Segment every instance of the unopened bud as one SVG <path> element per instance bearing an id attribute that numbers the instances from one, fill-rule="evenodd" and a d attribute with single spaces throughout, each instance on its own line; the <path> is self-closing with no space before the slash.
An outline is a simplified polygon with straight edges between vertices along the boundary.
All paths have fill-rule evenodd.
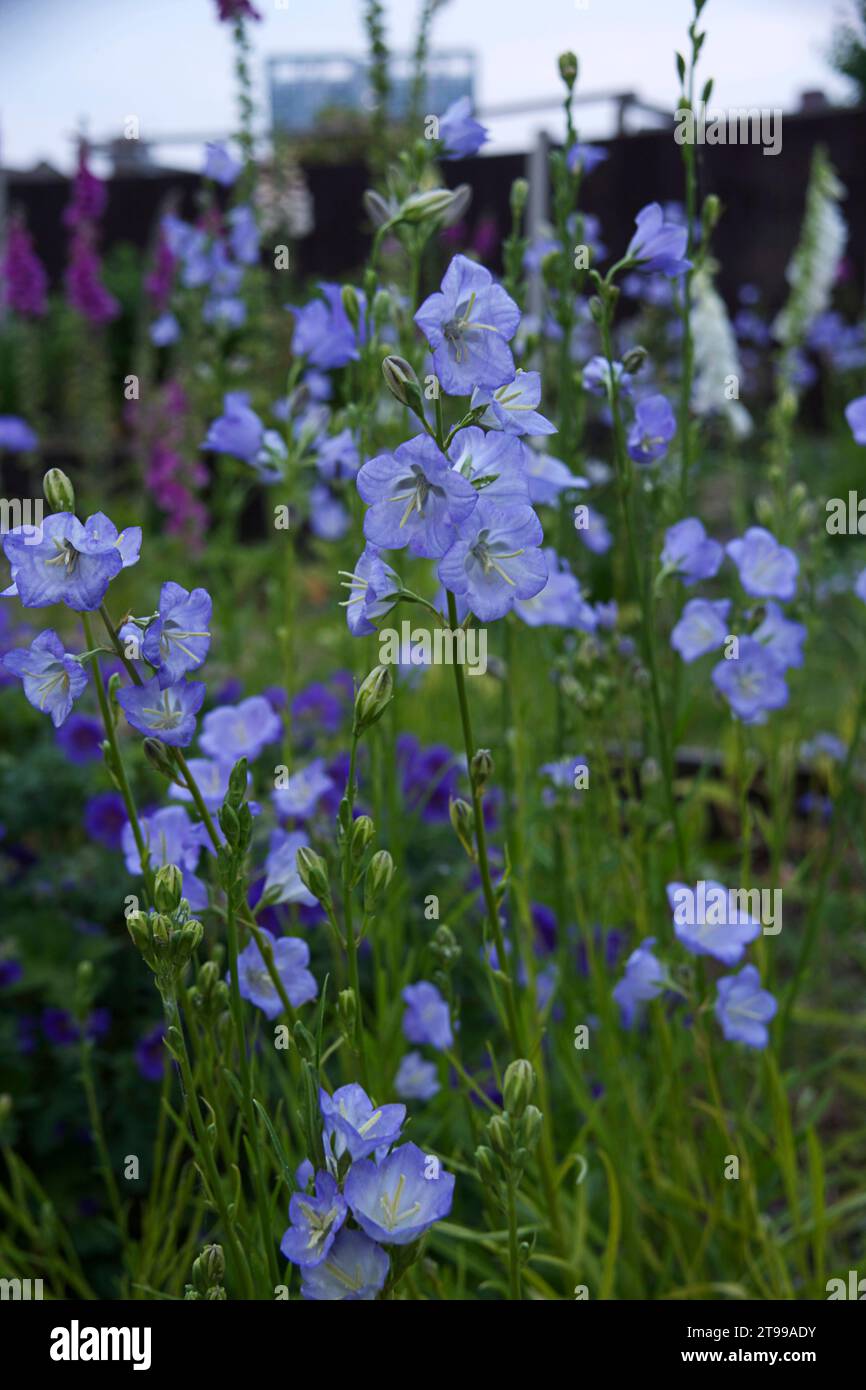
<path id="1" fill-rule="evenodd" d="M 385 850 L 380 850 L 372 857 L 364 879 L 364 909 L 366 913 L 372 913 L 389 886 L 394 874 L 394 862 L 389 852 Z"/>
<path id="2" fill-rule="evenodd" d="M 543 1124 L 543 1117 L 541 1112 L 535 1105 L 528 1105 L 520 1121 L 522 1143 L 525 1148 L 531 1151 L 535 1148 L 540 1137 Z"/>
<path id="3" fill-rule="evenodd" d="M 646 349 L 640 345 L 636 345 L 627 352 L 625 354 L 623 358 L 623 371 L 629 374 L 633 375 L 639 372 L 647 358 L 648 354 Z"/>
<path id="4" fill-rule="evenodd" d="M 525 1059 L 517 1059 L 509 1064 L 506 1070 L 503 1086 L 504 1106 L 509 1115 L 516 1120 L 522 1116 L 531 1099 L 535 1083 L 535 1074 L 531 1063 Z"/>
<path id="5" fill-rule="evenodd" d="M 510 1159 L 513 1147 L 513 1137 L 507 1120 L 503 1115 L 493 1115 L 487 1125 L 487 1132 L 491 1146 L 496 1154 L 506 1160 Z"/>
<path id="6" fill-rule="evenodd" d="M 352 826 L 350 844 L 350 854 L 353 864 L 359 864 L 375 835 L 375 826 L 370 816 L 362 815 L 355 819 Z"/>
<path id="7" fill-rule="evenodd" d="M 331 892 L 325 860 L 309 846 L 303 846 L 297 850 L 296 865 L 299 875 L 304 885 L 321 904 L 329 906 L 331 902 Z"/>
<path id="8" fill-rule="evenodd" d="M 154 886 L 154 903 L 158 912 L 169 914 L 174 912 L 178 908 L 181 899 L 183 884 L 181 872 L 175 864 L 169 864 L 162 867 L 156 872 Z"/>
<path id="9" fill-rule="evenodd" d="M 390 355 L 382 361 L 382 370 L 386 386 L 401 404 L 414 408 L 421 403 L 421 390 L 417 375 L 409 362 L 405 359 L 396 355 Z"/>
<path id="10" fill-rule="evenodd" d="M 449 809 L 449 815 L 452 826 L 461 844 L 470 858 L 475 860 L 475 850 L 473 841 L 474 827 L 474 817 L 472 809 L 466 801 L 460 798 L 450 800 Z"/>
<path id="11" fill-rule="evenodd" d="M 576 55 L 571 51 L 566 51 L 559 56 L 558 63 L 560 76 L 571 91 L 576 81 L 578 74 L 578 60 Z"/>
<path id="12" fill-rule="evenodd" d="M 57 468 L 51 468 L 45 474 L 43 480 L 43 492 L 51 512 L 75 512 L 75 494 L 71 481 L 63 471 Z"/>
<path id="13" fill-rule="evenodd" d="M 524 178 L 517 178 L 512 183 L 510 193 L 510 207 L 512 216 L 515 222 L 519 222 L 525 209 L 529 192 L 529 182 Z"/>
<path id="14" fill-rule="evenodd" d="M 370 672 L 360 686 L 355 699 L 354 710 L 354 731 L 358 736 L 374 724 L 382 715 L 393 697 L 393 679 L 390 667 L 380 664 Z"/>
<path id="15" fill-rule="evenodd" d="M 143 742 L 143 751 L 148 761 L 157 771 L 170 780 L 176 780 L 176 768 L 170 759 L 166 745 L 156 738 L 146 737 Z"/>
<path id="16" fill-rule="evenodd" d="M 479 749 L 473 756 L 470 766 L 470 779 L 473 789 L 479 792 L 483 790 L 492 774 L 494 767 L 493 761 L 490 751 L 486 749 Z"/>
<path id="17" fill-rule="evenodd" d="M 360 305 L 356 289 L 351 285 L 344 285 L 341 289 L 341 297 L 344 310 L 353 328 L 357 334 L 360 321 Z"/>

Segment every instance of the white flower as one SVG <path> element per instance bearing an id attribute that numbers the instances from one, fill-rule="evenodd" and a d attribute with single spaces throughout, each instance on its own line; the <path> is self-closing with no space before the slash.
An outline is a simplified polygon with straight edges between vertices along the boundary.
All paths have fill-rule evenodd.
<path id="1" fill-rule="evenodd" d="M 694 375 L 692 393 L 692 407 L 699 416 L 724 413 L 736 438 L 744 438 L 752 432 L 752 420 L 747 408 L 737 399 L 728 399 L 732 384 L 738 392 L 742 374 L 735 335 L 723 301 L 714 288 L 711 269 L 705 266 L 693 276 L 691 321 L 694 349 Z"/>
<path id="2" fill-rule="evenodd" d="M 838 204 L 847 193 L 820 145 L 813 158 L 800 241 L 785 274 L 792 289 L 787 302 L 775 321 L 772 331 L 787 350 L 801 344 L 813 320 L 828 307 L 839 263 L 847 242 L 847 226 Z"/>

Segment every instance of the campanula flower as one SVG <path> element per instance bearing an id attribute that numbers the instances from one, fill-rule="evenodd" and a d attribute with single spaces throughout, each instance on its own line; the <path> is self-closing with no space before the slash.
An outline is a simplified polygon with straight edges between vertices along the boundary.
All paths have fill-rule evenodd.
<path id="1" fill-rule="evenodd" d="M 378 1164 L 366 1158 L 354 1162 L 347 1176 L 344 1189 L 346 1200 L 356 1220 L 368 1236 L 385 1244 L 407 1245 L 420 1238 L 434 1223 L 447 1217 L 451 1210 L 455 1181 L 454 1175 L 441 1169 L 438 1159 L 424 1153 L 415 1143 L 407 1143 L 394 1150 Z"/>
<path id="2" fill-rule="evenodd" d="M 313 814 L 322 796 L 333 788 L 335 784 L 330 776 L 324 770 L 325 759 L 320 757 L 292 774 L 288 779 L 285 787 L 276 788 L 273 793 L 273 802 L 279 817 L 284 818 L 307 819 Z"/>
<path id="3" fill-rule="evenodd" d="M 309 519 L 312 532 L 321 539 L 331 541 L 339 540 L 347 533 L 351 525 L 351 515 L 342 503 L 325 484 L 316 484 L 310 489 L 309 498 L 310 508 Z"/>
<path id="4" fill-rule="evenodd" d="M 360 459 L 355 437 L 351 430 L 347 428 L 334 435 L 321 435 L 315 442 L 315 463 L 320 476 L 328 482 L 356 475 L 360 464 Z"/>
<path id="5" fill-rule="evenodd" d="M 484 497 L 500 505 L 530 502 L 525 466 L 526 450 L 514 435 L 492 430 L 487 433 L 476 425 L 457 431 L 448 449 L 448 456 L 454 468 L 469 482 L 478 483 L 483 479 L 488 479 L 482 490 Z"/>
<path id="6" fill-rule="evenodd" d="M 122 796 L 117 792 L 109 791 L 97 794 L 88 800 L 84 808 L 83 825 L 88 838 L 112 850 L 120 850 L 123 845 L 123 832 L 127 822 L 126 811 Z"/>
<path id="7" fill-rule="evenodd" d="M 57 735 L 57 742 L 71 763 L 79 764 L 102 759 L 102 742 L 104 738 L 104 731 L 101 722 L 85 715 L 73 713 L 63 724 Z"/>
<path id="8" fill-rule="evenodd" d="M 397 1094 L 404 1099 L 430 1100 L 440 1090 L 435 1064 L 425 1060 L 419 1051 L 411 1051 L 402 1058 L 395 1079 L 394 1087 Z"/>
<path id="9" fill-rule="evenodd" d="M 413 554 L 429 558 L 441 558 L 455 538 L 457 525 L 470 515 L 478 501 L 478 495 L 470 483 L 452 468 L 433 440 L 419 435 L 398 446 L 394 453 L 381 454 L 365 463 L 358 474 L 357 486 L 362 499 L 370 505 L 364 519 L 364 535 L 369 542 L 384 549 L 399 549 L 408 545 Z"/>
<path id="10" fill-rule="evenodd" d="M 187 764 L 200 792 L 205 805 L 209 811 L 215 811 L 222 805 L 227 792 L 232 765 L 230 761 L 206 758 L 188 758 Z M 184 786 L 170 784 L 169 795 L 174 799 L 186 802 L 193 801 L 192 793 Z"/>
<path id="11" fill-rule="evenodd" d="M 297 1192 L 290 1198 L 289 1211 L 290 1226 L 283 1235 L 280 1250 L 287 1260 L 303 1268 L 314 1268 L 326 1258 L 347 1216 L 348 1208 L 335 1180 L 329 1173 L 321 1171 L 315 1177 L 315 1196 Z"/>
<path id="12" fill-rule="evenodd" d="M 469 96 L 462 96 L 452 103 L 438 120 L 439 138 L 442 143 L 441 157 L 447 160 L 452 160 L 475 155 L 488 139 L 488 130 L 472 117 L 472 104 Z"/>
<path id="13" fill-rule="evenodd" d="M 751 635 L 770 651 L 782 669 L 801 668 L 804 661 L 802 646 L 808 632 L 804 625 L 786 618 L 781 608 L 776 602 L 770 600 L 766 603 L 764 619 Z"/>
<path id="14" fill-rule="evenodd" d="M 261 449 L 264 435 L 264 426 L 258 415 L 250 408 L 248 392 L 230 392 L 224 396 L 224 413 L 213 422 L 201 447 L 209 451 L 228 454 L 251 465 Z"/>
<path id="15" fill-rule="evenodd" d="M 457 529 L 457 537 L 438 566 L 438 576 L 448 590 L 463 597 L 480 622 L 492 621 L 501 617 L 512 608 L 517 599 L 529 599 L 540 592 L 548 580 L 547 563 L 539 546 L 543 539 L 543 530 L 536 514 L 529 505 L 499 507 L 481 495 L 474 511 Z"/>
<path id="16" fill-rule="evenodd" d="M 208 896 L 205 884 L 195 873 L 201 853 L 201 839 L 182 806 L 170 806 L 160 809 L 149 816 L 139 816 L 139 822 L 145 846 L 150 851 L 149 867 L 154 870 L 173 863 L 181 870 L 183 877 L 183 895 L 189 902 L 192 912 L 203 911 L 208 905 Z M 141 860 L 131 823 L 127 822 L 122 831 L 121 842 L 128 872 L 139 875 L 142 871 Z"/>
<path id="17" fill-rule="evenodd" d="M 3 547 L 11 568 L 13 583 L 5 593 L 17 593 L 24 607 L 44 607 L 59 602 L 76 611 L 93 611 L 100 606 L 111 581 L 125 565 L 137 562 L 142 530 L 136 526 L 119 534 L 107 517 L 100 513 L 93 514 L 84 525 L 71 513 L 59 512 L 45 517 L 38 531 L 39 539 L 33 543 L 36 534 L 33 527 L 19 527 L 3 536 Z"/>
<path id="18" fill-rule="evenodd" d="M 204 752 L 217 759 L 234 762 L 243 757 L 253 762 L 267 745 L 279 739 L 282 729 L 281 722 L 264 696 L 251 696 L 234 706 L 224 705 L 210 711 L 204 717 L 200 746 Z"/>
<path id="19" fill-rule="evenodd" d="M 721 565 L 724 554 L 721 544 L 707 537 L 702 523 L 696 518 L 688 518 L 670 527 L 665 534 L 665 544 L 661 555 L 662 566 L 679 575 L 687 586 L 702 580 L 714 577 Z"/>
<path id="20" fill-rule="evenodd" d="M 168 746 L 187 747 L 195 735 L 196 715 L 202 704 L 206 689 L 203 682 L 182 681 L 167 687 L 160 687 L 159 677 L 155 676 L 139 685 L 133 685 L 117 691 L 117 700 L 124 712 L 129 724 L 143 734 L 155 736 Z"/>
<path id="21" fill-rule="evenodd" d="M 433 368 L 443 390 L 455 396 L 469 396 L 476 387 L 494 389 L 511 382 L 515 375 L 514 361 L 508 343 L 518 329 L 520 312 L 503 287 L 495 283 L 490 272 L 462 255 L 456 255 L 447 269 L 439 291 L 428 297 L 415 314 L 415 321 L 422 330 L 432 351 Z"/>
<path id="22" fill-rule="evenodd" d="M 389 1259 L 384 1250 L 360 1231 L 343 1228 L 337 1237 L 327 1257 L 321 1264 L 305 1269 L 301 1289 L 303 1298 L 314 1301 L 372 1301 L 383 1287 L 388 1273 Z"/>
<path id="23" fill-rule="evenodd" d="M 204 588 L 196 588 L 190 592 L 177 583 L 169 581 L 163 584 L 160 596 L 158 617 L 149 625 L 141 645 L 142 655 L 157 671 L 160 688 L 174 684 L 186 674 L 200 667 L 205 661 L 210 645 L 211 635 L 209 630 L 212 608 L 211 598 Z"/>
<path id="24" fill-rule="evenodd" d="M 569 489 L 581 489 L 587 486 L 586 481 L 571 472 L 565 463 L 549 454 L 533 448 L 524 448 L 525 473 L 530 501 L 535 505 L 558 506 L 559 494 Z"/>
<path id="25" fill-rule="evenodd" d="M 845 409 L 845 417 L 851 429 L 856 444 L 866 446 L 866 394 L 849 402 Z"/>
<path id="26" fill-rule="evenodd" d="M 594 631 L 597 624 L 596 616 L 590 604 L 584 599 L 580 584 L 571 571 L 567 561 L 559 557 L 553 548 L 548 548 L 543 551 L 549 577 L 544 587 L 533 597 L 515 601 L 514 610 L 527 625 L 533 627 L 549 625 L 580 629 L 589 632 Z"/>
<path id="27" fill-rule="evenodd" d="M 668 884 L 666 890 L 669 904 L 672 910 L 675 935 L 687 949 L 697 955 L 709 955 L 729 966 L 737 964 L 743 957 L 747 945 L 760 935 L 761 923 L 740 910 L 726 888 L 716 881 L 705 881 L 702 899 L 696 887 L 677 882 Z"/>
<path id="28" fill-rule="evenodd" d="M 424 981 L 420 981 L 413 985 L 406 986 L 402 992 L 402 997 L 407 1006 L 402 1022 L 403 1032 L 408 1041 L 419 1044 L 428 1044 L 439 1050 L 444 1050 L 452 1046 L 453 1036 L 448 1005 L 434 984 Z"/>
<path id="29" fill-rule="evenodd" d="M 567 152 L 566 161 L 569 171 L 573 173 L 579 172 L 584 176 L 589 174 L 610 156 L 604 146 L 574 142 Z"/>
<path id="30" fill-rule="evenodd" d="M 10 416 L 0 416 L 0 449 L 11 453 L 22 452 L 28 452 L 37 448 L 38 444 L 38 438 L 34 431 L 20 417 Z"/>
<path id="31" fill-rule="evenodd" d="M 225 144 L 217 142 L 207 142 L 205 146 L 205 161 L 203 171 L 203 176 L 216 182 L 225 188 L 234 184 L 242 171 L 243 165 L 230 154 Z"/>
<path id="32" fill-rule="evenodd" d="M 594 554 L 605 554 L 613 544 L 613 538 L 604 517 L 593 508 L 587 507 L 585 519 L 587 524 L 575 528 L 579 540 Z"/>
<path id="33" fill-rule="evenodd" d="M 278 828 L 271 833 L 270 848 L 265 864 L 266 878 L 262 895 L 271 904 L 296 902 L 308 906 L 314 905 L 317 900 L 303 884 L 297 869 L 297 851 L 308 843 L 306 835 L 301 832 L 288 833 Z"/>
<path id="34" fill-rule="evenodd" d="M 713 683 L 729 703 L 734 714 L 745 723 L 764 723 L 766 712 L 784 707 L 788 699 L 788 690 L 782 669 L 770 650 L 752 637 L 740 637 L 739 642 L 739 656 L 735 658 L 721 660 L 712 672 Z"/>
<path id="35" fill-rule="evenodd" d="M 296 937 L 282 937 L 272 942 L 273 963 L 291 1006 L 295 1008 L 316 998 L 318 993 L 317 983 L 307 967 L 309 963 L 309 948 L 306 942 Z M 282 1001 L 269 973 L 256 939 L 251 939 L 237 959 L 240 996 L 259 1007 L 270 1021 L 274 1019 L 283 1011 Z M 231 980 L 228 971 L 225 980 Z"/>
<path id="36" fill-rule="evenodd" d="M 793 551 L 779 544 L 771 533 L 763 527 L 750 527 L 743 538 L 732 540 L 725 549 L 738 568 L 740 580 L 744 590 L 753 597 L 770 597 L 786 601 L 792 599 L 796 592 L 799 562 Z"/>
<path id="37" fill-rule="evenodd" d="M 611 373 L 611 365 L 605 357 L 597 355 L 592 357 L 583 369 L 582 382 L 584 389 L 599 398 L 612 399 L 611 380 L 616 382 L 620 399 L 631 397 L 631 379 L 621 361 L 614 361 Z"/>
<path id="38" fill-rule="evenodd" d="M 400 588 L 400 581 L 394 570 L 381 558 L 377 547 L 368 544 L 357 562 L 353 572 L 341 571 L 341 583 L 348 591 L 348 598 L 340 603 L 345 607 L 349 630 L 355 636 L 364 636 L 376 631 L 374 620 L 385 616 L 393 607 Z"/>
<path id="39" fill-rule="evenodd" d="M 293 350 L 296 355 L 305 355 L 309 364 L 324 371 L 344 366 L 358 357 L 358 336 L 363 343 L 366 335 L 365 323 L 366 301 L 362 291 L 356 291 L 361 309 L 358 335 L 348 317 L 343 304 L 341 286 L 331 283 L 322 283 L 318 286 L 319 296 L 312 299 L 303 307 L 289 305 L 285 307 L 294 315 Z"/>
<path id="40" fill-rule="evenodd" d="M 662 394 L 653 394 L 638 402 L 635 409 L 635 420 L 628 432 L 627 441 L 628 453 L 635 462 L 645 465 L 664 456 L 677 428 L 675 415 L 669 402 Z"/>
<path id="41" fill-rule="evenodd" d="M 324 1090 L 320 1090 L 320 1107 L 324 1122 L 325 1151 L 338 1160 L 347 1150 L 353 1160 L 365 1158 L 372 1153 L 381 1150 L 382 1156 L 399 1137 L 406 1112 L 405 1105 L 394 1103 L 375 1107 L 363 1088 L 355 1082 L 338 1088 L 331 1097 Z"/>
<path id="42" fill-rule="evenodd" d="M 473 409 L 483 404 L 489 406 L 481 418 L 481 424 L 492 430 L 502 430 L 509 434 L 522 435 L 545 435 L 557 432 L 557 427 L 537 411 L 541 396 L 541 380 L 539 372 L 518 370 L 512 381 L 493 390 L 476 387 L 472 395 L 471 404 Z"/>
<path id="43" fill-rule="evenodd" d="M 667 974 L 665 968 L 650 949 L 655 945 L 655 938 L 646 938 L 626 961 L 625 974 L 613 989 L 613 997 L 620 1007 L 623 1026 L 629 1028 L 634 1024 L 639 1005 L 657 997 L 667 986 Z"/>
<path id="44" fill-rule="evenodd" d="M 771 993 L 761 988 L 759 973 L 755 965 L 746 965 L 737 974 L 720 978 L 717 983 L 717 996 L 715 1012 L 726 1040 L 741 1042 L 753 1048 L 764 1048 L 768 1044 L 769 1036 L 767 1025 L 777 1012 L 777 1002 Z"/>
<path id="45" fill-rule="evenodd" d="M 691 262 L 685 258 L 689 232 L 685 226 L 666 221 L 662 208 L 658 203 L 651 203 L 643 208 L 635 218 L 637 229 L 628 245 L 626 256 L 636 264 L 636 268 L 643 273 L 660 272 L 671 278 L 678 277 L 691 268 Z"/>
<path id="46" fill-rule="evenodd" d="M 231 254 L 240 265 L 254 265 L 259 262 L 260 242 L 259 232 L 254 212 L 249 205 L 241 204 L 231 209 L 226 218 L 229 228 L 228 240 Z"/>
<path id="47" fill-rule="evenodd" d="M 79 660 L 67 652 L 55 631 L 48 629 L 39 634 L 28 649 L 13 650 L 2 657 L 2 663 L 6 670 L 21 678 L 26 698 L 33 707 L 50 715 L 55 728 L 61 726 L 70 714 L 74 700 L 78 698 L 87 685 L 87 675 Z"/>
<path id="48" fill-rule="evenodd" d="M 174 314 L 167 312 L 155 319 L 148 330 L 151 343 L 157 347 L 164 347 L 169 346 L 178 341 L 181 335 L 180 325 Z"/>
<path id="49" fill-rule="evenodd" d="M 731 605 L 730 600 L 711 601 L 703 599 L 694 599 L 686 602 L 679 620 L 671 632 L 670 644 L 680 655 L 685 662 L 690 663 L 706 653 L 719 649 L 728 633 L 727 618 Z"/>

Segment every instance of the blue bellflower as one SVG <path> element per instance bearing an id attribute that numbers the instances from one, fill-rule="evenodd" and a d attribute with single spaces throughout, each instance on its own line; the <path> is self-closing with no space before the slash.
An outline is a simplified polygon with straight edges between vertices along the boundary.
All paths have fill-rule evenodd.
<path id="1" fill-rule="evenodd" d="M 45 607 L 59 602 L 76 611 L 92 611 L 100 607 L 111 580 L 127 565 L 136 563 L 141 542 L 141 527 L 129 528 L 120 534 L 104 514 L 93 514 L 84 525 L 72 513 L 60 512 L 45 517 L 40 528 L 19 527 L 3 536 L 3 547 L 11 568 L 13 582 L 6 594 L 17 594 L 25 607 Z"/>
<path id="2" fill-rule="evenodd" d="M 706 881 L 704 902 L 699 904 L 697 888 L 678 882 L 669 883 L 665 889 L 672 910 L 675 936 L 695 955 L 708 955 L 729 966 L 737 964 L 743 957 L 747 945 L 760 935 L 761 923 L 738 910 L 725 887 L 716 881 Z"/>
<path id="3" fill-rule="evenodd" d="M 454 1175 L 441 1169 L 438 1159 L 424 1153 L 415 1143 L 407 1143 L 394 1150 L 378 1164 L 366 1158 L 353 1163 L 345 1182 L 345 1197 L 355 1219 L 369 1237 L 385 1244 L 407 1245 L 419 1239 L 434 1223 L 447 1217 L 451 1210 L 455 1181 Z"/>
<path id="4" fill-rule="evenodd" d="M 402 997 L 407 1006 L 402 1022 L 403 1032 L 408 1041 L 418 1044 L 428 1044 L 441 1051 L 452 1046 L 453 1036 L 448 1005 L 436 986 L 426 980 L 403 988 Z"/>
<path id="5" fill-rule="evenodd" d="M 724 552 L 721 544 L 707 537 L 703 525 L 698 518 L 687 518 L 668 529 L 665 534 L 665 544 L 661 556 L 662 566 L 679 575 L 687 586 L 702 580 L 714 577 L 722 563 Z"/>
<path id="6" fill-rule="evenodd" d="M 643 208 L 635 218 L 637 228 L 627 248 L 626 256 L 635 263 L 638 270 L 645 273 L 659 272 L 672 279 L 682 275 L 691 267 L 691 262 L 684 258 L 689 235 L 686 226 L 667 221 L 659 203 L 651 203 Z"/>
<path id="7" fill-rule="evenodd" d="M 480 492 L 488 499 L 500 505 L 515 504 L 528 504 L 530 500 L 525 468 L 526 450 L 517 438 L 510 434 L 499 431 L 486 431 L 476 426 L 470 426 L 456 432 L 448 449 L 448 456 L 455 470 L 471 483 L 478 484 L 485 480 Z"/>
<path id="8" fill-rule="evenodd" d="M 733 540 L 726 547 L 727 552 L 737 566 L 742 587 L 750 596 L 762 598 L 770 597 L 786 601 L 792 599 L 796 592 L 799 563 L 793 551 L 779 544 L 769 531 L 761 527 L 750 527 L 742 538 Z"/>
<path id="9" fill-rule="evenodd" d="M 665 968 L 652 951 L 656 938 L 646 938 L 626 961 L 625 974 L 613 989 L 613 998 L 620 1007 L 623 1026 L 629 1028 L 633 1025 L 641 1004 L 658 997 L 667 986 L 667 976 Z"/>
<path id="10" fill-rule="evenodd" d="M 628 432 L 627 445 L 629 456 L 638 464 L 648 464 L 664 456 L 677 428 L 675 415 L 669 402 L 662 394 L 653 394 L 638 402 L 635 409 L 635 420 Z"/>
<path id="11" fill-rule="evenodd" d="M 143 734 L 155 736 L 168 746 L 187 747 L 195 735 L 196 715 L 202 704 L 206 690 L 204 682 L 182 681 L 167 687 L 161 687 L 158 677 L 154 677 L 138 686 L 134 685 L 118 691 L 117 700 L 124 712 L 129 724 Z"/>
<path id="12" fill-rule="evenodd" d="M 440 291 L 428 296 L 415 315 L 415 321 L 423 332 L 432 351 L 433 368 L 442 388 L 450 395 L 468 396 L 476 387 L 494 389 L 513 381 L 516 372 L 508 342 L 516 333 L 520 320 L 520 310 L 501 285 L 495 283 L 490 271 L 458 254 L 452 260 L 443 278 Z"/>
<path id="13" fill-rule="evenodd" d="M 29 648 L 11 651 L 1 658 L 6 670 L 21 678 L 26 698 L 33 707 L 50 715 L 55 728 L 60 727 L 70 714 L 74 702 L 87 686 L 86 672 L 77 658 L 66 652 L 56 632 L 50 629 L 41 632 Z"/>
<path id="14" fill-rule="evenodd" d="M 484 403 L 488 407 L 480 421 L 487 428 L 517 435 L 547 435 L 557 432 L 557 427 L 537 410 L 541 397 L 541 380 L 538 371 L 525 371 L 520 369 L 512 381 L 494 390 L 478 388 L 473 392 L 471 403 L 473 410 Z"/>
<path id="15" fill-rule="evenodd" d="M 267 699 L 262 696 L 251 696 L 234 706 L 225 705 L 209 711 L 204 719 L 200 745 L 203 751 L 216 759 L 233 762 L 243 757 L 253 761 L 268 744 L 279 739 L 282 729 L 281 723 Z"/>
<path id="16" fill-rule="evenodd" d="M 735 715 L 745 724 L 765 723 L 766 712 L 782 708 L 788 701 L 788 691 L 783 672 L 772 652 L 761 643 L 750 637 L 740 637 L 737 658 L 722 659 L 712 671 L 713 683 L 727 701 Z"/>
<path id="17" fill-rule="evenodd" d="M 358 492 L 369 507 L 364 519 L 364 535 L 373 545 L 387 549 L 399 549 L 408 545 L 412 553 L 421 557 L 438 558 L 445 554 L 455 537 L 457 525 L 470 515 L 478 501 L 478 495 L 470 483 L 452 468 L 433 440 L 419 435 L 398 446 L 394 453 L 378 455 L 364 464 L 357 477 Z"/>
<path id="18" fill-rule="evenodd" d="M 330 1097 L 324 1090 L 320 1090 L 320 1107 L 324 1123 L 325 1151 L 337 1160 L 347 1151 L 353 1160 L 362 1159 L 375 1152 L 383 1155 L 399 1137 L 406 1113 L 406 1106 L 395 1103 L 375 1107 L 363 1088 L 355 1082 L 339 1087 Z"/>
<path id="19" fill-rule="evenodd" d="M 711 601 L 703 599 L 694 599 L 687 602 L 680 617 L 671 634 L 670 643 L 686 663 L 690 663 L 709 652 L 719 649 L 728 634 L 727 619 L 731 604 L 730 600 Z"/>
<path id="20" fill-rule="evenodd" d="M 169 581 L 162 585 L 159 604 L 159 616 L 149 625 L 141 646 L 142 655 L 157 671 L 160 688 L 174 684 L 186 674 L 200 667 L 205 661 L 210 645 L 211 635 L 209 630 L 212 608 L 211 598 L 204 588 L 196 588 L 190 592 L 177 583 Z"/>
<path id="21" fill-rule="evenodd" d="M 777 1003 L 772 994 L 761 988 L 759 972 L 754 965 L 746 965 L 735 975 L 722 977 L 718 980 L 715 1012 L 726 1040 L 741 1042 L 751 1047 L 761 1049 L 767 1046 L 769 1037 L 767 1025 L 776 1013 Z"/>
<path id="22" fill-rule="evenodd" d="M 335 1180 L 329 1173 L 320 1171 L 315 1177 L 315 1196 L 295 1192 L 290 1200 L 289 1211 L 290 1226 L 283 1235 L 280 1250 L 286 1259 L 302 1268 L 312 1268 L 320 1264 L 328 1255 L 348 1213 L 348 1208 Z"/>
<path id="23" fill-rule="evenodd" d="M 475 155 L 488 139 L 488 130 L 472 117 L 472 106 L 470 96 L 463 96 L 453 102 L 439 119 L 439 138 L 442 143 L 442 158 L 452 160 Z"/>
<path id="24" fill-rule="evenodd" d="M 274 967 L 291 1005 L 295 1008 L 318 997 L 318 987 L 314 977 L 307 968 L 309 961 L 309 948 L 306 942 L 296 937 L 281 937 L 272 943 Z M 283 1005 L 257 942 L 253 939 L 237 957 L 240 996 L 259 1007 L 270 1021 L 283 1011 Z M 225 980 L 231 980 L 228 971 Z"/>
<path id="25" fill-rule="evenodd" d="M 384 1285 L 389 1270 L 389 1259 L 384 1250 L 360 1231 L 344 1228 L 340 1232 L 326 1258 L 318 1265 L 305 1269 L 301 1289 L 303 1298 L 314 1301 L 372 1301 Z"/>
<path id="26" fill-rule="evenodd" d="M 342 584 L 348 591 L 349 597 L 340 604 L 345 607 L 349 631 L 355 636 L 364 636 L 376 631 L 374 620 L 385 616 L 393 607 L 400 588 L 400 581 L 394 570 L 381 559 L 377 546 L 368 545 L 358 560 L 353 572 L 341 571 Z"/>
<path id="27" fill-rule="evenodd" d="M 414 1050 L 404 1055 L 398 1068 L 394 1084 L 395 1091 L 403 1100 L 428 1100 L 437 1094 L 440 1089 L 435 1064 L 424 1059 L 420 1052 Z"/>
<path id="28" fill-rule="evenodd" d="M 492 621 L 501 617 L 513 607 L 516 600 L 531 598 L 542 590 L 548 579 L 547 565 L 540 545 L 544 537 L 541 523 L 530 505 L 498 507 L 482 495 L 471 515 L 458 527 L 457 537 L 438 566 L 438 575 L 446 589 L 461 597 L 481 622 Z"/>

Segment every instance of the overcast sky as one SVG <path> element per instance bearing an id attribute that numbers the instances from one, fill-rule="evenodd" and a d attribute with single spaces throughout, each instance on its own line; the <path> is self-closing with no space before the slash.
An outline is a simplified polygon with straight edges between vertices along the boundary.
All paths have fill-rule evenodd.
<path id="1" fill-rule="evenodd" d="M 232 129 L 234 105 L 230 30 L 216 22 L 215 0 L 0 0 L 0 156 L 3 164 L 26 168 L 42 158 L 69 169 L 72 135 L 82 121 L 94 140 L 120 134 L 125 117 L 138 116 L 142 138 L 177 132 L 220 134 Z M 669 109 L 677 93 L 672 53 L 683 46 L 693 0 L 448 0 L 436 19 L 434 42 L 441 47 L 470 48 L 478 54 L 478 105 L 556 96 L 556 55 L 568 46 L 578 53 L 584 91 L 633 91 L 652 103 Z M 750 105 L 795 109 L 803 89 L 822 88 L 830 97 L 844 99 L 848 86 L 829 69 L 827 53 L 835 22 L 849 11 L 851 0 L 709 0 L 703 15 L 708 32 L 699 74 L 716 78 L 711 109 Z M 253 29 L 256 80 L 263 116 L 267 108 L 263 60 L 267 55 L 326 52 L 364 53 L 361 0 L 255 0 L 264 17 Z M 558 115 L 541 113 L 489 121 L 495 150 L 522 149 L 540 127 L 558 133 Z M 390 43 L 396 50 L 411 46 L 418 0 L 386 0 Z M 580 112 L 581 133 L 591 138 L 611 133 L 611 107 L 597 106 Z M 165 163 L 188 163 L 198 155 L 190 151 L 160 152 Z"/>

